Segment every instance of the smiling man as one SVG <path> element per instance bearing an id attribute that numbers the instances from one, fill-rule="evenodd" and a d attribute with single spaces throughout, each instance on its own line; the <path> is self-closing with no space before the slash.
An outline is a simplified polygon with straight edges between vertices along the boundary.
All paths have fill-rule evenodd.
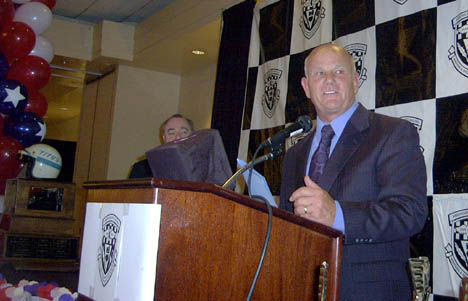
<path id="1" fill-rule="evenodd" d="M 317 113 L 317 126 L 315 131 L 288 150 L 284 160 L 281 189 L 281 207 L 300 216 L 340 230 L 345 234 L 343 249 L 340 289 L 340 300 L 411 300 L 410 278 L 406 268 L 409 255 L 409 238 L 421 230 L 427 217 L 426 174 L 424 159 L 419 147 L 419 137 L 415 127 L 405 120 L 382 115 L 369 111 L 356 101 L 359 83 L 352 57 L 342 47 L 327 43 L 314 49 L 305 60 L 305 75 L 301 82 L 306 95 L 312 101 Z"/>

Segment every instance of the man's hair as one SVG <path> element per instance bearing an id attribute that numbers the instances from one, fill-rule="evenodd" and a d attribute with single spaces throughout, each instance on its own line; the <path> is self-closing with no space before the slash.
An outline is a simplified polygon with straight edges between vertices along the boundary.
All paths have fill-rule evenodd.
<path id="1" fill-rule="evenodd" d="M 194 126 L 194 124 L 192 120 L 182 115 L 177 113 L 178 114 L 174 114 L 164 121 L 161 126 L 162 133 L 164 134 L 165 130 L 165 127 L 170 120 L 174 118 L 181 118 L 185 119 L 188 123 L 192 132 L 194 132 L 195 131 Z"/>

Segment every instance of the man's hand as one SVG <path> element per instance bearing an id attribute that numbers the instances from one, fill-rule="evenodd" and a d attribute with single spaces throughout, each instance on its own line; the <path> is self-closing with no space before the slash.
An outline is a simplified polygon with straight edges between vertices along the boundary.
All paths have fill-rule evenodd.
<path id="1" fill-rule="evenodd" d="M 309 176 L 305 176 L 304 181 L 306 186 L 297 189 L 291 196 L 289 200 L 294 203 L 294 212 L 295 214 L 305 218 L 311 220 L 324 224 L 331 227 L 334 223 L 336 212 L 336 206 L 335 202 L 328 193 L 311 180 Z"/>

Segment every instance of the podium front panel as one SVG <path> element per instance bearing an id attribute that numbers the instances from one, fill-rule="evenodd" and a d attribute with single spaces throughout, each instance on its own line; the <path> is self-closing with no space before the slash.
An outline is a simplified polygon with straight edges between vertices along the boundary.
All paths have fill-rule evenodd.
<path id="1" fill-rule="evenodd" d="M 161 216 L 156 271 L 155 300 L 229 300 L 246 299 L 264 246 L 268 222 L 268 214 L 264 205 L 246 197 L 210 184 L 169 181 L 152 179 L 146 189 L 141 183 L 112 181 L 88 184 L 88 202 L 156 203 L 161 205 Z M 342 237 L 341 233 L 325 226 L 301 218 L 279 209 L 273 208 L 273 219 L 271 236 L 269 245 L 252 299 L 265 300 L 318 300 L 320 267 L 323 261 L 328 263 L 328 282 L 326 294 L 328 300 L 338 300 Z"/>

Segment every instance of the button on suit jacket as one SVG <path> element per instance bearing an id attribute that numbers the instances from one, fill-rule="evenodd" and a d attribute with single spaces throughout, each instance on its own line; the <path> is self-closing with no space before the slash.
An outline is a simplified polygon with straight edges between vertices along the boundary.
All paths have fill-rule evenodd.
<path id="1" fill-rule="evenodd" d="M 419 138 L 416 128 L 407 121 L 371 112 L 360 104 L 348 122 L 317 184 L 339 202 L 342 208 L 345 222 L 345 237 L 343 246 L 342 269 L 340 285 L 340 300 L 411 300 L 410 278 L 407 269 L 407 261 L 410 255 L 409 248 L 409 238 L 421 230 L 427 217 L 426 174 L 424 159 L 419 146 Z M 287 200 L 297 188 L 304 186 L 304 179 L 308 155 L 314 134 L 313 132 L 287 151 L 283 164 L 280 207 L 293 213 L 293 204 Z"/>

